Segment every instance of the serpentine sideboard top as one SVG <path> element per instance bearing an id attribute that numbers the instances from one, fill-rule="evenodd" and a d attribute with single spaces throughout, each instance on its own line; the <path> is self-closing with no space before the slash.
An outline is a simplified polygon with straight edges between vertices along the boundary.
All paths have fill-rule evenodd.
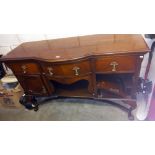
<path id="1" fill-rule="evenodd" d="M 28 42 L 23 43 L 14 49 L 2 58 L 2 60 L 12 60 L 31 59 L 48 60 L 52 62 L 59 61 L 71 60 L 85 57 L 95 55 L 106 55 L 111 54 L 132 53 L 145 53 L 149 51 L 149 49 L 147 45 L 142 36 L 143 35 L 137 34 L 99 34 L 95 35 L 92 35 L 73 37 L 57 39 L 47 40 Z"/>

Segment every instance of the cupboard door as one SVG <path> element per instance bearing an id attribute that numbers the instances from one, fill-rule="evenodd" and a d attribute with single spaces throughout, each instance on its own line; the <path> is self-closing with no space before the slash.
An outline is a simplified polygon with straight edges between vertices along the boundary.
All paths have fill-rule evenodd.
<path id="1" fill-rule="evenodd" d="M 48 93 L 44 83 L 41 77 L 41 76 L 36 75 L 26 76 L 20 76 L 18 75 L 16 76 L 19 82 L 23 88 L 25 93 L 29 95 L 42 96 L 47 95 Z"/>

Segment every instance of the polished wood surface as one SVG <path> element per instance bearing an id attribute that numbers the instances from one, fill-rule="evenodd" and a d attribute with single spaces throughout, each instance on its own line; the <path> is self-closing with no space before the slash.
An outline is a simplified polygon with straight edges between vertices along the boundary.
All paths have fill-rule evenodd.
<path id="1" fill-rule="evenodd" d="M 3 57 L 3 59 L 7 60 L 12 59 L 30 59 L 28 58 L 41 59 L 48 60 L 53 62 L 60 61 L 66 61 L 85 57 L 93 55 L 99 55 L 116 54 L 125 53 L 123 54 L 130 53 L 144 53 L 148 51 L 150 51 L 149 50 L 144 40 L 141 35 L 137 34 L 110 34 L 104 35 L 106 34 L 99 34 L 97 35 L 93 35 L 74 37 L 58 39 L 30 42 L 24 43 L 19 46 L 13 50 L 10 53 Z"/>

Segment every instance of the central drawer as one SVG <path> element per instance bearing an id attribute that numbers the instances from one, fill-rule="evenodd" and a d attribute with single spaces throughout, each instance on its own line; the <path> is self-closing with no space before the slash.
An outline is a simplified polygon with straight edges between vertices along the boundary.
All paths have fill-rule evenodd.
<path id="1" fill-rule="evenodd" d="M 111 73 L 115 73 L 119 72 L 118 73 L 122 72 L 126 73 L 127 72 L 134 72 L 136 68 L 136 63 L 137 57 L 135 56 L 104 56 L 106 57 L 101 57 L 96 59 L 96 63 L 95 64 L 96 68 L 96 72 Z"/>
<path id="2" fill-rule="evenodd" d="M 44 71 L 45 74 L 51 77 L 75 77 L 87 75 L 91 73 L 91 69 L 89 61 L 77 61 L 79 62 L 67 63 L 62 64 L 46 63 L 42 63 L 42 67 Z"/>

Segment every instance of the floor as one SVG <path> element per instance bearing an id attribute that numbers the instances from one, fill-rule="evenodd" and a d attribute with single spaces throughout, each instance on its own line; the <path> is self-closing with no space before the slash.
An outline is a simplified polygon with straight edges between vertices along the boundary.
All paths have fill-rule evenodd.
<path id="1" fill-rule="evenodd" d="M 37 112 L 25 110 L 24 108 L 16 109 L 7 109 L 1 108 L 0 111 L 0 120 L 3 121 L 128 121 L 127 113 L 118 108 L 114 106 L 112 106 L 106 103 L 102 103 L 97 101 L 96 100 L 94 105 L 94 101 L 87 100 L 69 99 L 60 99 L 58 100 L 54 100 L 46 102 L 46 104 L 41 105 L 39 109 Z"/>

